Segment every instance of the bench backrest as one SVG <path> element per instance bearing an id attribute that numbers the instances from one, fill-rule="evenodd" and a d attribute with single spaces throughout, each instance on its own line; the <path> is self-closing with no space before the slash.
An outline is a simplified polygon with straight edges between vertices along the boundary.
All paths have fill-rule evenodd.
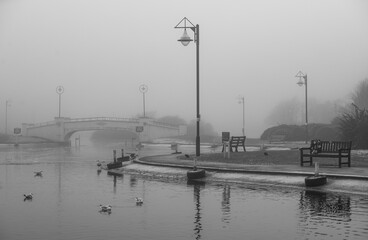
<path id="1" fill-rule="evenodd" d="M 244 136 L 232 136 L 231 139 L 231 143 L 235 143 L 239 144 L 239 143 L 243 144 L 245 141 L 246 137 Z"/>
<path id="2" fill-rule="evenodd" d="M 321 145 L 320 152 L 325 152 L 330 153 L 339 152 L 340 149 L 345 149 L 345 150 L 341 152 L 347 153 L 350 152 L 352 143 L 351 141 L 344 142 L 342 141 L 331 141 L 333 142 L 327 141 L 320 141 Z"/>

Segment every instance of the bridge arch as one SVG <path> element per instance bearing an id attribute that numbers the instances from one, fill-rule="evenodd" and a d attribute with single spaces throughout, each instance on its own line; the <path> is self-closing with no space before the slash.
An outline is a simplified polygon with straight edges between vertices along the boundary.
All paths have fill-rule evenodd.
<path id="1" fill-rule="evenodd" d="M 187 130 L 186 126 L 174 126 L 169 124 L 158 122 L 153 119 L 147 118 L 113 118 L 99 117 L 97 118 L 79 118 L 75 119 L 67 118 L 55 118 L 55 120 L 50 122 L 35 124 L 23 124 L 22 128 L 23 135 L 28 136 L 41 137 L 54 142 L 69 143 L 70 137 L 75 133 L 81 131 L 112 130 L 124 130 L 137 133 L 141 142 L 145 142 L 150 141 L 156 138 L 180 136 L 186 134 Z"/>
<path id="2" fill-rule="evenodd" d="M 114 130 L 122 131 L 124 130 L 135 134 L 139 142 L 139 134 L 130 129 L 122 128 L 114 128 L 98 129 L 94 129 L 90 128 L 92 129 L 74 130 L 72 130 L 66 133 L 64 137 L 64 142 L 68 142 L 70 141 L 73 134 L 80 132 L 91 131 L 97 131 Z"/>

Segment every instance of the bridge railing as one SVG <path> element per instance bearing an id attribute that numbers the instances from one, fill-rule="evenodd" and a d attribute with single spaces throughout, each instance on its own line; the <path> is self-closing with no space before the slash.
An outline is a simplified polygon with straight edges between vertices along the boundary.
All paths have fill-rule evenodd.
<path id="1" fill-rule="evenodd" d="M 28 128 L 33 127 L 39 127 L 44 126 L 51 125 L 55 124 L 55 121 L 49 121 L 47 122 L 40 123 L 30 124 L 25 124 Z"/>
<path id="2" fill-rule="evenodd" d="M 75 122 L 94 121 L 109 121 L 124 122 L 137 123 L 137 124 L 141 123 L 140 119 L 134 118 L 127 118 L 107 117 L 91 117 L 89 118 L 77 118 L 71 119 L 73 118 L 64 119 L 64 122 Z M 173 129 L 177 129 L 179 127 L 177 126 L 172 124 L 156 121 L 152 120 L 154 121 L 149 121 L 147 122 L 157 126 Z M 34 128 L 56 124 L 59 121 L 53 120 L 55 121 L 50 121 L 41 123 L 31 124 L 25 124 L 30 128 Z"/>
<path id="3" fill-rule="evenodd" d="M 79 118 L 71 119 L 67 122 L 73 122 L 92 121 L 112 121 L 127 122 L 140 123 L 140 120 L 136 118 L 126 118 L 108 117 L 94 117 L 92 118 Z M 178 128 L 177 126 L 172 124 L 155 121 L 148 121 L 151 123 L 157 126 L 172 128 Z"/>
<path id="4" fill-rule="evenodd" d="M 70 119 L 66 122 L 74 122 L 91 121 L 117 121 L 122 122 L 120 121 L 127 122 L 132 122 L 139 123 L 139 120 L 135 118 L 126 118 L 108 117 L 94 117 L 90 118 L 78 118 Z"/>

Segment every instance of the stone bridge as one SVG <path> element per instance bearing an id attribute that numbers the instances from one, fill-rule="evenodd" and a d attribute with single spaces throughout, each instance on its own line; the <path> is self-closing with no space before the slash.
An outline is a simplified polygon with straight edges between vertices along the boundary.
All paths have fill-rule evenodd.
<path id="1" fill-rule="evenodd" d="M 85 118 L 76 118 L 76 119 L 61 117 L 57 117 L 52 121 L 36 124 L 32 124 L 22 123 L 22 134 L 25 136 L 37 137 L 49 140 L 49 141 L 62 143 L 66 144 L 70 143 L 70 138 L 74 133 L 82 131 L 107 130 L 125 130 L 136 133 L 140 142 L 148 142 L 153 140 L 153 139 L 165 137 L 173 137 L 187 134 L 187 127 L 183 125 L 178 127 L 170 124 L 162 123 L 150 118 L 111 118 L 107 117 Z"/>

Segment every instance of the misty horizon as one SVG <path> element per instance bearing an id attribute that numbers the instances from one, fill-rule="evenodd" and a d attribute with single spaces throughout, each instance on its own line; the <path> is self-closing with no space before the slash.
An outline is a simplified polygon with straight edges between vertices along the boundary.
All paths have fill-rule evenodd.
<path id="1" fill-rule="evenodd" d="M 295 75 L 300 71 L 308 75 L 308 101 L 322 103 L 329 102 L 348 103 L 357 84 L 368 77 L 368 2 L 363 0 L 327 0 L 319 1 L 297 0 L 273 1 L 269 0 L 231 1 L 189 1 L 185 3 L 173 0 L 151 1 L 100 1 L 96 0 L 64 1 L 49 1 L 45 0 L 25 1 L 0 0 L 0 132 L 5 132 L 5 121 L 6 101 L 10 103 L 7 108 L 8 131 L 25 123 L 38 123 L 50 121 L 58 116 L 59 96 L 56 91 L 57 86 L 63 86 L 65 90 L 61 96 L 61 116 L 73 118 L 98 117 L 111 117 L 128 118 L 143 115 L 142 94 L 138 87 L 143 84 L 149 86 L 145 96 L 145 112 L 151 117 L 178 116 L 188 122 L 196 118 L 195 44 L 191 43 L 185 48 L 177 41 L 184 32 L 173 27 L 185 16 L 193 23 L 200 25 L 200 108 L 201 120 L 212 125 L 217 132 L 229 131 L 236 136 L 242 133 L 242 106 L 239 102 L 239 97 L 245 97 L 245 133 L 247 137 L 259 137 L 266 128 L 276 123 L 268 122 L 267 118 L 280 103 L 294 99 L 300 103 L 300 119 L 295 120 L 295 124 L 303 124 L 304 98 L 304 87 L 299 87 Z M 187 32 L 193 38 L 192 31 Z"/>

